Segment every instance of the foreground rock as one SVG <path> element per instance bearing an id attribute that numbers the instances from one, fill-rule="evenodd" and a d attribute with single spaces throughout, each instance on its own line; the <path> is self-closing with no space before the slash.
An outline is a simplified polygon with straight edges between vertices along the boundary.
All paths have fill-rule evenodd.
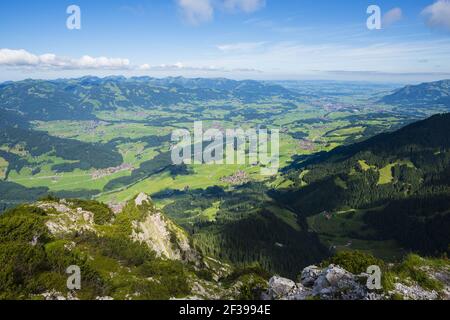
<path id="1" fill-rule="evenodd" d="M 327 268 L 322 270 L 315 266 L 311 266 L 304 269 L 300 278 L 300 283 L 294 283 L 293 281 L 277 277 L 273 277 L 269 282 L 269 289 L 263 296 L 264 299 L 287 300 L 305 300 L 310 299 L 333 300 L 367 300 L 377 298 L 375 293 L 370 292 L 365 285 L 368 276 L 362 275 L 356 276 L 343 269 L 338 266 L 331 265 Z"/>
<path id="2" fill-rule="evenodd" d="M 398 282 L 393 285 L 395 289 L 387 293 L 382 290 L 370 290 L 367 285 L 368 275 L 364 274 L 355 275 L 336 265 L 331 265 L 324 269 L 314 266 L 307 267 L 303 270 L 300 277 L 300 283 L 296 283 L 291 280 L 275 276 L 270 279 L 267 291 L 262 294 L 262 300 L 386 300 L 400 297 L 406 300 L 429 300 L 448 299 L 448 283 L 444 282 L 445 288 L 442 293 L 426 290 L 414 283 L 407 284 Z"/>

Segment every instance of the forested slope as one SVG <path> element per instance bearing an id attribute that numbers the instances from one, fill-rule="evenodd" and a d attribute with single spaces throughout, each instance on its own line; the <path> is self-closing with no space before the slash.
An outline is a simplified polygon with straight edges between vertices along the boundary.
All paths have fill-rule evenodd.
<path id="1" fill-rule="evenodd" d="M 293 207 L 300 217 L 304 218 L 326 211 L 333 213 L 355 209 L 363 209 L 369 211 L 364 217 L 368 225 L 377 229 L 381 238 L 396 239 L 407 248 L 431 254 L 445 252 L 450 242 L 450 148 L 450 114 L 442 114 L 407 126 L 395 132 L 380 135 L 366 141 L 351 146 L 338 148 L 331 152 L 317 155 L 306 161 L 294 163 L 286 172 L 286 176 L 297 185 L 293 189 L 273 193 L 274 198 Z"/>

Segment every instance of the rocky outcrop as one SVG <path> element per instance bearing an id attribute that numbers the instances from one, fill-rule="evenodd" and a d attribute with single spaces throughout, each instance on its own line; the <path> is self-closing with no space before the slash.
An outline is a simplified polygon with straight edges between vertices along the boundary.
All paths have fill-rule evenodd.
<path id="1" fill-rule="evenodd" d="M 144 221 L 132 221 L 133 230 L 131 236 L 133 240 L 146 244 L 156 253 L 157 257 L 163 257 L 172 260 L 182 260 L 183 256 L 183 253 L 191 251 L 188 240 L 181 234 L 176 234 L 173 229 L 173 227 L 169 222 L 165 220 L 160 212 L 147 216 Z"/>
<path id="2" fill-rule="evenodd" d="M 309 300 L 313 299 L 324 300 L 383 300 L 396 298 L 400 297 L 406 300 L 436 300 L 441 299 L 448 300 L 449 285 L 450 273 L 446 270 L 434 271 L 428 270 L 430 277 L 440 281 L 444 286 L 443 292 L 437 292 L 433 290 L 427 290 L 412 281 L 403 282 L 398 279 L 394 285 L 394 289 L 388 292 L 381 290 L 370 290 L 367 285 L 369 275 L 363 274 L 355 275 L 336 265 L 330 265 L 329 267 L 322 269 L 316 266 L 311 266 L 304 269 L 300 276 L 300 282 L 296 283 L 291 280 L 275 276 L 270 279 L 268 289 L 262 296 L 262 300 Z"/>
<path id="3" fill-rule="evenodd" d="M 135 199 L 135 205 L 137 206 L 141 206 L 145 203 L 151 204 L 150 203 L 150 199 L 148 195 L 144 193 L 140 193 Z"/>
<path id="4" fill-rule="evenodd" d="M 296 283 L 290 280 L 278 277 L 273 277 L 269 282 L 269 290 L 263 295 L 263 299 L 276 300 L 305 300 L 310 299 L 333 300 L 368 300 L 377 298 L 376 294 L 369 291 L 365 285 L 367 279 L 367 275 L 354 275 L 343 269 L 338 266 L 331 265 L 323 270 L 315 266 L 306 267 L 301 274 L 300 283 Z"/>
<path id="5" fill-rule="evenodd" d="M 415 284 L 409 286 L 405 284 L 401 283 L 395 283 L 395 288 L 393 292 L 392 293 L 398 294 L 402 296 L 404 300 L 438 300 L 439 296 L 438 292 L 434 291 L 435 290 L 429 291 L 425 290 L 419 286 Z"/>
<path id="6" fill-rule="evenodd" d="M 270 279 L 269 284 L 268 295 L 271 299 L 275 299 L 276 300 L 291 296 L 296 294 L 298 290 L 298 288 L 295 282 L 291 280 L 283 278 L 276 276 L 275 276 Z"/>
<path id="7" fill-rule="evenodd" d="M 434 279 L 440 282 L 445 286 L 440 294 L 443 300 L 450 300 L 450 267 L 448 267 L 444 270 L 440 270 L 434 271 L 429 272 L 429 275 Z"/>
<path id="8" fill-rule="evenodd" d="M 46 223 L 47 228 L 52 235 L 61 236 L 75 232 L 82 233 L 87 231 L 96 233 L 97 232 L 94 225 L 94 214 L 81 208 L 72 209 L 65 201 L 61 200 L 60 202 L 43 202 L 36 205 L 47 212 L 49 217 L 48 221 Z"/>
<path id="9" fill-rule="evenodd" d="M 373 298 L 366 285 L 367 281 L 367 275 L 362 274 L 358 276 L 356 276 L 338 266 L 331 265 L 320 273 L 314 283 L 312 289 L 312 295 L 321 299 L 328 300 L 368 300 Z"/>
<path id="10" fill-rule="evenodd" d="M 155 252 L 157 256 L 171 260 L 180 260 L 197 263 L 200 259 L 200 255 L 191 247 L 187 233 L 173 222 L 165 217 L 164 214 L 155 209 L 149 210 L 144 216 L 144 219 L 140 221 L 133 221 L 131 238 L 135 241 L 147 244 L 151 250 Z M 147 195 L 141 192 L 134 201 L 136 206 L 151 205 L 151 198 Z"/>
<path id="11" fill-rule="evenodd" d="M 72 301 L 79 300 L 76 296 L 76 295 L 70 292 L 66 295 L 62 293 L 55 290 L 52 290 L 41 294 L 44 300 L 53 301 L 61 301 L 70 300 Z"/>
<path id="12" fill-rule="evenodd" d="M 321 270 L 321 269 L 315 266 L 311 266 L 306 268 L 302 272 L 300 280 L 302 285 L 306 287 L 312 287 L 322 271 Z"/>

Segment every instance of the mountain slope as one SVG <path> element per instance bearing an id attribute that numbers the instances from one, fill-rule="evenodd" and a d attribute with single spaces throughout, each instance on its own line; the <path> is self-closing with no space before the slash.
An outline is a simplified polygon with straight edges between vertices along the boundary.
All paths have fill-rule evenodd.
<path id="1" fill-rule="evenodd" d="M 450 105 L 450 80 L 436 81 L 438 82 L 424 83 L 413 86 L 407 86 L 394 92 L 394 93 L 383 98 L 381 102 L 389 104 L 400 105 L 429 105 L 433 104 L 436 105 L 440 104 L 449 107 Z"/>
<path id="2" fill-rule="evenodd" d="M 144 194 L 140 194 L 127 204 L 120 213 L 115 214 L 106 206 L 98 202 L 73 199 L 67 200 L 49 197 L 33 204 L 17 207 L 0 216 L 0 299 L 66 300 L 120 300 L 215 299 L 286 299 L 290 300 L 329 299 L 343 300 L 354 299 L 448 299 L 449 270 L 448 259 L 423 259 L 417 256 L 408 256 L 403 263 L 387 266 L 383 261 L 359 252 L 347 252 L 339 254 L 322 263 L 321 267 L 312 266 L 305 268 L 299 277 L 300 283 L 274 276 L 268 283 L 269 274 L 257 267 L 238 268 L 203 255 L 198 252 L 187 233 L 154 207 L 150 198 Z M 383 269 L 382 290 L 368 290 L 364 285 L 367 267 L 375 264 Z M 69 267 L 79 266 L 81 278 L 81 289 L 72 290 L 67 288 L 67 281 L 72 272 L 66 273 Z"/>
<path id="3" fill-rule="evenodd" d="M 384 240 L 395 239 L 407 248 L 429 254 L 443 253 L 447 251 L 450 240 L 450 161 L 450 114 L 442 114 L 410 125 L 396 132 L 380 135 L 366 141 L 351 146 L 338 148 L 331 152 L 317 155 L 305 161 L 294 163 L 285 175 L 297 185 L 293 189 L 275 193 L 273 196 L 283 203 L 288 204 L 297 211 L 300 217 L 317 226 L 319 220 L 324 230 L 327 225 L 344 231 L 343 238 L 358 240 Z M 318 218 L 325 213 L 326 219 Z M 354 225 L 362 225 L 357 229 Z"/>
<path id="4" fill-rule="evenodd" d="M 117 110 L 117 108 L 141 108 L 145 109 L 157 106 L 165 107 L 185 103 L 230 99 L 235 99 L 243 103 L 250 103 L 275 97 L 289 99 L 296 99 L 300 96 L 294 92 L 277 85 L 270 85 L 255 81 L 237 81 L 222 79 L 196 79 L 174 78 L 157 79 L 146 77 L 139 78 L 109 77 L 104 78 L 90 77 L 84 77 L 79 79 L 44 81 L 46 80 L 27 80 L 0 84 L 0 109 L 20 112 L 27 120 L 89 120 L 96 119 L 94 112 L 105 110 Z"/>
<path id="5" fill-rule="evenodd" d="M 66 200 L 48 198 L 31 205 L 21 206 L 11 210 L 0 216 L 0 260 L 2 267 L 0 274 L 0 299 L 146 299 L 201 298 L 205 299 L 236 298 L 240 297 L 240 288 L 245 285 L 256 287 L 257 283 L 264 284 L 265 280 L 255 273 L 243 272 L 233 276 L 231 266 L 201 255 L 192 245 L 189 236 L 162 213 L 155 208 L 147 195 L 141 194 L 125 206 L 122 212 L 114 215 L 107 206 L 94 201 Z M 73 291 L 67 289 L 66 284 L 67 277 L 66 270 L 71 264 L 81 268 L 81 290 Z M 229 279 L 226 286 L 220 283 L 219 279 Z"/>
<path id="6" fill-rule="evenodd" d="M 0 127 L 0 155 L 8 159 L 12 159 L 19 151 L 22 158 L 18 161 L 11 161 L 7 171 L 14 170 L 20 171 L 22 166 L 26 161 L 27 156 L 33 157 L 37 157 L 49 154 L 66 160 L 73 161 L 73 163 L 62 165 L 55 165 L 53 170 L 66 171 L 71 171 L 75 169 L 106 168 L 121 165 L 123 160 L 121 155 L 116 151 L 108 146 L 100 144 L 93 144 L 69 139 L 65 139 L 51 136 L 43 132 L 28 129 L 24 129 L 7 126 Z"/>

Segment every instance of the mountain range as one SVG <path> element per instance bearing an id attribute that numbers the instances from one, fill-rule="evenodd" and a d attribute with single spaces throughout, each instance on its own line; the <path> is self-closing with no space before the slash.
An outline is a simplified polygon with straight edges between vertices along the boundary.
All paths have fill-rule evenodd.
<path id="1" fill-rule="evenodd" d="M 89 120 L 96 119 L 94 111 L 115 110 L 119 108 L 142 108 L 146 109 L 158 106 L 168 106 L 181 103 L 192 103 L 200 101 L 235 99 L 244 103 L 251 103 L 275 97 L 287 98 L 298 98 L 299 94 L 278 85 L 265 84 L 257 81 L 239 81 L 224 79 L 201 79 L 169 78 L 160 79 L 145 77 L 126 78 L 122 77 L 108 77 L 104 78 L 92 77 L 84 77 L 79 79 L 43 80 L 27 80 L 0 84 L 0 112 L 8 111 L 10 116 L 22 117 L 28 120 Z"/>

